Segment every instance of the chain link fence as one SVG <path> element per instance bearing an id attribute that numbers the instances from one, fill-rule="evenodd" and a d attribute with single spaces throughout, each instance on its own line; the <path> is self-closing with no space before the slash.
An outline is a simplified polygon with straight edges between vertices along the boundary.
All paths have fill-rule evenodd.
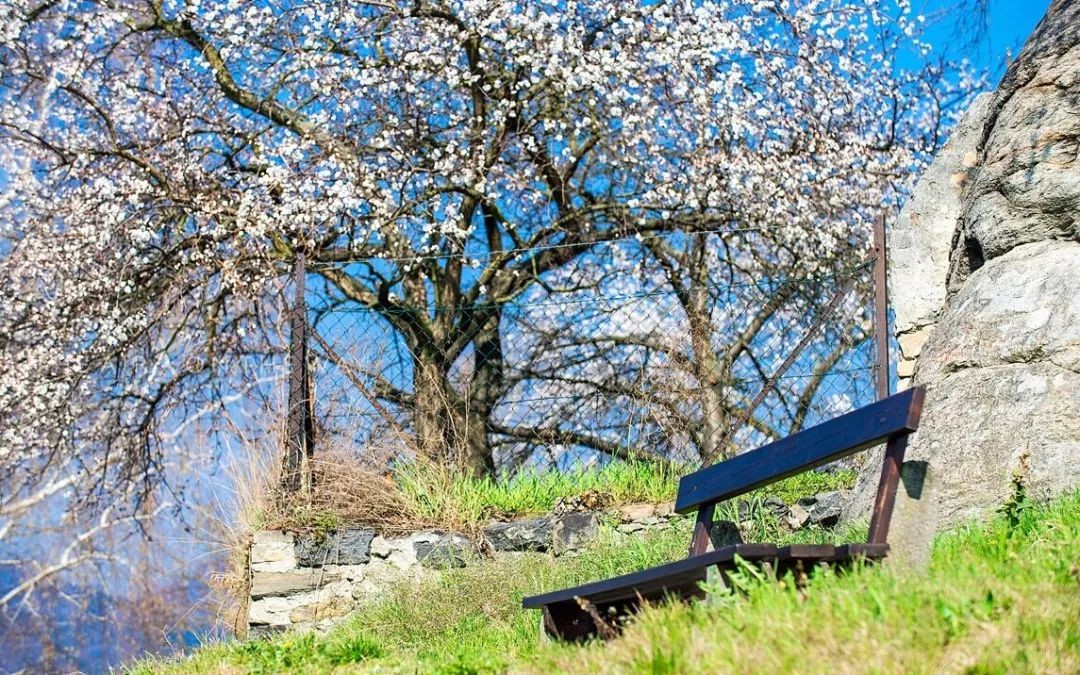
<path id="1" fill-rule="evenodd" d="M 426 282 L 408 285 L 387 275 L 401 261 L 336 261 L 332 264 L 309 263 L 297 307 L 307 324 L 293 335 L 307 337 L 305 393 L 290 404 L 309 396 L 310 429 L 300 417 L 291 424 L 291 434 L 307 433 L 307 452 L 352 455 L 374 466 L 386 466 L 420 452 L 475 474 L 510 475 L 529 470 L 570 470 L 602 466 L 612 461 L 660 461 L 691 470 L 836 416 L 875 399 L 877 360 L 874 343 L 874 253 L 854 249 L 818 268 L 776 264 L 788 274 L 760 274 L 761 263 L 725 254 L 724 233 L 711 232 L 621 240 L 591 246 L 555 272 L 538 277 L 512 294 L 484 286 L 485 261 L 446 254 L 411 263 L 427 266 Z M 369 281 L 360 291 L 341 281 L 350 277 Z M 513 256 L 540 256 L 545 249 L 521 249 Z M 435 281 L 451 278 L 453 293 Z M 387 274 L 383 286 L 369 282 Z"/>

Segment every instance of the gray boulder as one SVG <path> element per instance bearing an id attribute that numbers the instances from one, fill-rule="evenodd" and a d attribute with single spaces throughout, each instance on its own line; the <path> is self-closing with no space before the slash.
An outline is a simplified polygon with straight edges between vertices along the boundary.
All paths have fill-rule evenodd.
<path id="1" fill-rule="evenodd" d="M 426 567 L 434 569 L 445 569 L 465 567 L 469 558 L 473 556 L 475 552 L 474 547 L 470 541 L 464 537 L 457 535 L 441 535 L 428 540 L 414 542 L 415 555 L 420 564 Z"/>
<path id="2" fill-rule="evenodd" d="M 914 383 L 927 386 L 922 424 L 909 443 L 906 459 L 925 468 L 931 490 L 900 490 L 892 529 L 910 541 L 931 542 L 926 532 L 951 527 L 966 519 L 991 514 L 1012 496 L 1016 480 L 1022 483 L 1028 495 L 1043 499 L 1072 489 L 1080 483 L 1080 303 L 1080 33 L 1080 3 L 1056 0 L 1006 74 L 990 105 L 951 244 L 950 267 L 936 329 L 926 338 L 914 370 Z M 851 517 L 866 517 L 877 485 L 878 462 L 869 462 L 857 485 Z M 920 274 L 918 264 L 903 273 Z M 909 302 L 909 298 L 892 298 L 895 304 Z"/>
<path id="3" fill-rule="evenodd" d="M 726 520 L 718 520 L 713 522 L 710 532 L 710 541 L 715 549 L 730 545 L 743 543 L 743 538 L 736 523 Z"/>
<path id="4" fill-rule="evenodd" d="M 828 528 L 834 527 L 840 521 L 847 498 L 841 491 L 831 491 L 822 493 L 809 497 L 800 499 L 796 505 L 802 508 L 806 513 L 806 522 Z"/>

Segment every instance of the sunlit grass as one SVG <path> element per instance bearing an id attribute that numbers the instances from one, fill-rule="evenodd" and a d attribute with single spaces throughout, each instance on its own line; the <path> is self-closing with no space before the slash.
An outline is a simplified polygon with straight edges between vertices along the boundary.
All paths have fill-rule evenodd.
<path id="1" fill-rule="evenodd" d="M 987 524 L 938 537 L 929 571 L 909 571 L 892 566 L 860 568 L 843 575 L 817 573 L 804 590 L 744 570 L 734 591 L 713 590 L 707 603 L 687 605 L 677 603 L 647 609 L 619 640 L 578 646 L 544 643 L 538 639 L 538 612 L 520 609 L 521 597 L 642 568 L 684 556 L 690 522 L 644 537 L 617 537 L 612 531 L 580 557 L 556 559 L 536 553 L 450 572 L 435 580 L 397 587 L 384 599 L 363 609 L 324 637 L 289 636 L 209 647 L 183 662 L 149 661 L 138 665 L 136 672 L 603 672 L 658 673 L 773 672 L 1080 672 L 1080 492 L 1046 505 L 1027 505 Z M 813 530 L 799 537 L 825 540 L 856 535 Z M 752 526 L 755 536 L 776 527 L 764 514 Z"/>

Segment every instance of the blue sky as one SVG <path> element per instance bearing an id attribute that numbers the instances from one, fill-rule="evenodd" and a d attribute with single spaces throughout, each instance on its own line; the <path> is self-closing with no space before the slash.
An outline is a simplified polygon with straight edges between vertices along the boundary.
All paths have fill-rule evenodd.
<path id="1" fill-rule="evenodd" d="M 989 0 L 989 23 L 985 41 L 967 54 L 975 66 L 985 68 L 991 73 L 991 83 L 995 86 L 1004 70 L 1006 56 L 1014 57 L 1049 7 L 1050 0 Z M 927 37 L 936 48 L 944 47 L 961 39 L 957 36 L 955 27 L 966 18 L 951 8 L 958 4 L 956 0 L 912 0 L 912 9 L 915 14 L 922 14 L 931 19 L 938 18 L 929 30 Z M 971 4 L 972 0 L 968 0 L 965 5 Z"/>

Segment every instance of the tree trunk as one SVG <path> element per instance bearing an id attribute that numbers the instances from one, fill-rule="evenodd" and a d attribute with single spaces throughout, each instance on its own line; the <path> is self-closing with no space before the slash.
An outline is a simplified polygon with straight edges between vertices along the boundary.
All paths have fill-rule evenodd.
<path id="1" fill-rule="evenodd" d="M 413 387 L 415 392 L 413 413 L 418 452 L 425 458 L 450 466 L 464 474 L 477 477 L 494 472 L 494 465 L 487 432 L 487 419 L 492 407 L 491 400 L 473 388 L 463 395 L 455 389 L 450 380 L 448 366 L 436 358 L 422 355 L 414 359 Z"/>

